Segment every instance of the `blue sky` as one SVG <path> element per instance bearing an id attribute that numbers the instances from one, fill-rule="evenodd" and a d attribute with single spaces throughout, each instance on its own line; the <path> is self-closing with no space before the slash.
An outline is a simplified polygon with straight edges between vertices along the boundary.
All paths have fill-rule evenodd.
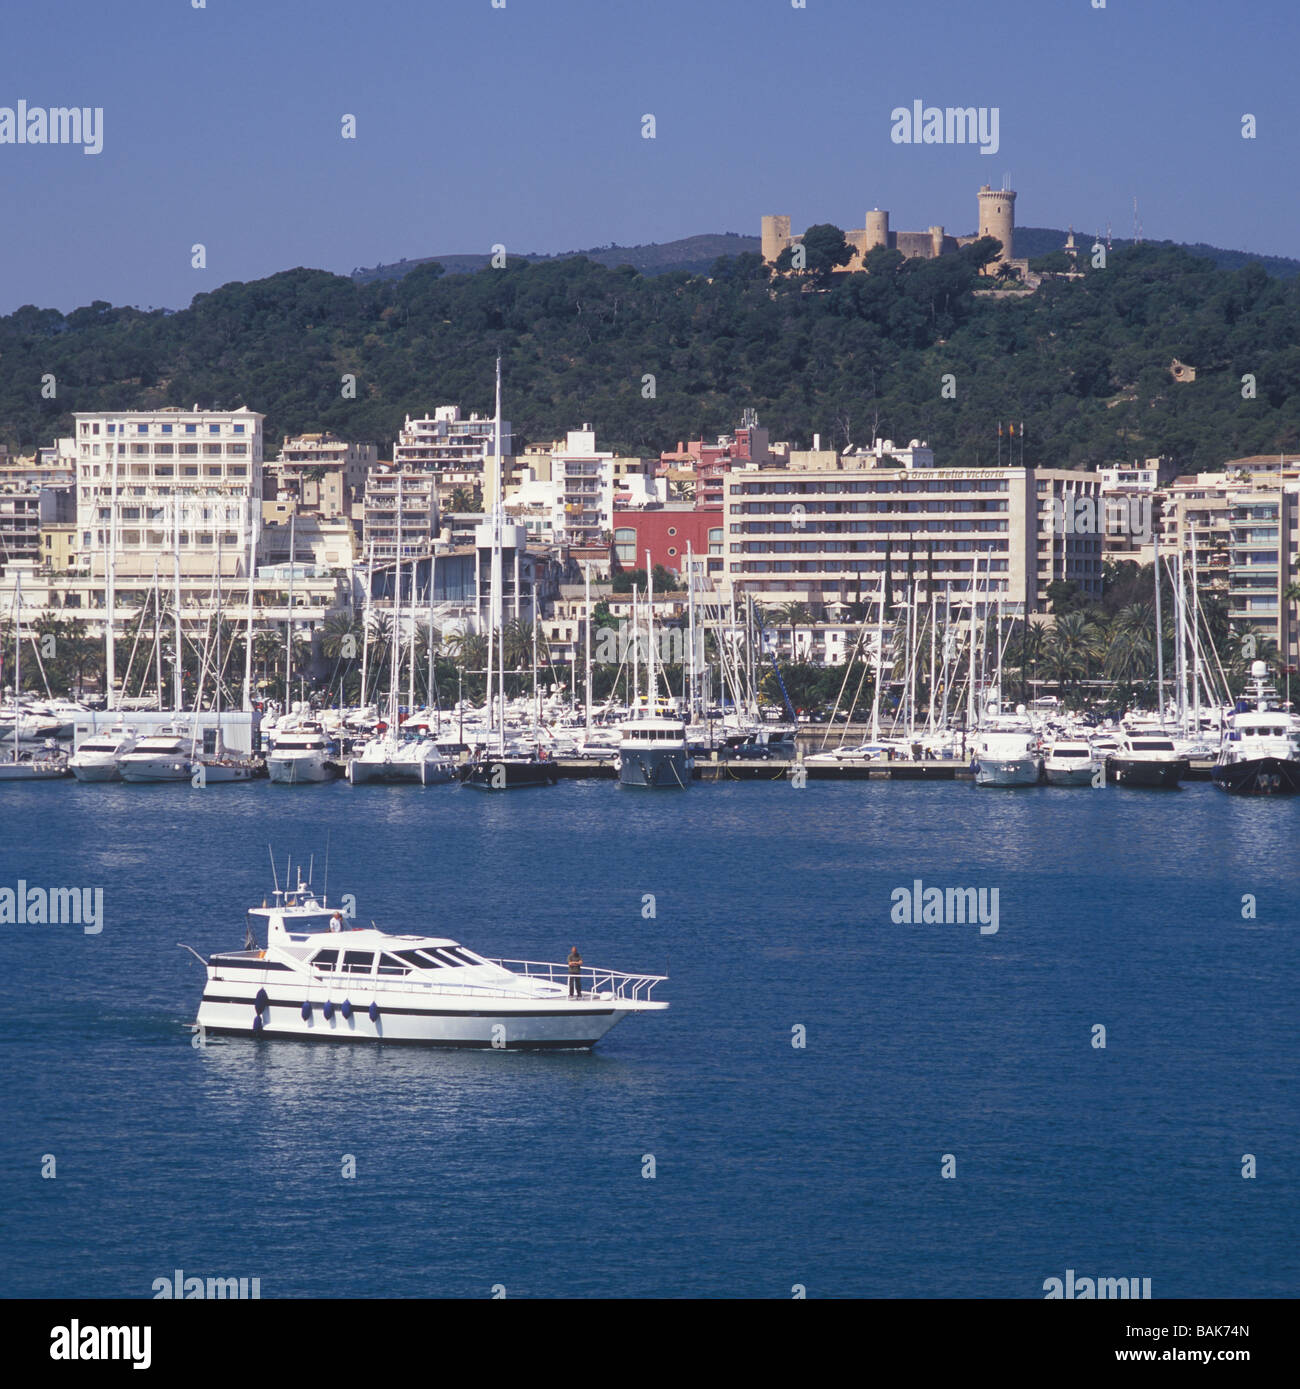
<path id="1" fill-rule="evenodd" d="M 1300 256 L 1300 91 L 1293 75 L 1300 27 L 1297 0 L 1108 0 L 1103 10 L 1079 0 L 806 0 L 615 0 L 445 0 L 211 0 L 199 11 L 187 0 L 49 0 L 7 8 L 0 59 L 0 105 L 103 107 L 104 151 L 0 143 L 0 313 L 28 303 L 68 310 L 94 300 L 182 308 L 196 293 L 302 264 L 337 271 L 438 252 L 543 251 L 666 240 L 703 231 L 756 232 L 763 212 L 789 212 L 797 231 L 815 220 L 859 228 L 867 207 L 889 208 L 894 228 L 974 231 L 977 187 L 1011 177 L 1019 224 L 1131 233 L 1135 194 L 1146 236 Z M 1001 150 L 892 144 L 889 112 L 916 99 L 938 106 L 998 106 Z M 357 116 L 357 139 L 340 138 L 343 114 Z M 206 246 L 207 269 L 190 268 L 192 244 Z M 1258 138 L 1241 139 L 1241 116 L 1257 117 Z M 641 138 L 643 114 L 655 114 L 656 139 Z"/>

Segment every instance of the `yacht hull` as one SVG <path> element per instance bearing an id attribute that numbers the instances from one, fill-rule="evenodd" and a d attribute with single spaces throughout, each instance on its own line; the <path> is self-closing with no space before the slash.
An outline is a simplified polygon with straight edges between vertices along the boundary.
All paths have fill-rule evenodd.
<path id="1" fill-rule="evenodd" d="M 332 1042 L 379 1042 L 498 1050 L 589 1049 L 631 1010 L 609 1001 L 528 1000 L 519 1004 L 503 1001 L 493 1007 L 481 998 L 458 1008 L 454 999 L 413 1000 L 408 994 L 390 1004 L 379 1000 L 372 990 L 350 991 L 294 981 L 266 986 L 252 980 L 210 980 L 200 1003 L 197 1022 L 205 1032 Z M 264 986 L 268 999 L 258 1012 L 256 993 Z M 372 1000 L 380 1009 L 374 1021 L 369 1014 Z M 343 1017 L 342 1003 L 351 1003 L 351 1017 Z M 331 1003 L 331 1017 L 324 1017 L 325 1003 Z M 303 1016 L 303 1002 L 310 1005 L 307 1018 Z"/>
<path id="2" fill-rule="evenodd" d="M 1189 766 L 1187 759 L 1157 762 L 1130 757 L 1114 756 L 1107 761 L 1108 774 L 1117 784 L 1134 787 L 1160 789 L 1176 789 L 1187 773 Z"/>
<path id="3" fill-rule="evenodd" d="M 169 754 L 138 760 L 123 759 L 117 765 L 122 781 L 140 783 L 189 782 L 192 774 L 190 760 Z"/>
<path id="4" fill-rule="evenodd" d="M 974 782 L 979 786 L 1010 787 L 1038 785 L 1040 775 L 1040 764 L 1037 758 L 993 759 L 977 762 Z"/>
<path id="5" fill-rule="evenodd" d="M 88 783 L 94 783 L 121 780 L 115 759 L 102 763 L 76 764 L 75 760 L 71 767 L 72 773 L 79 782 Z"/>
<path id="6" fill-rule="evenodd" d="M 693 775 L 693 762 L 685 748 L 622 748 L 620 752 L 618 780 L 624 786 L 658 789 L 685 789 L 690 785 Z"/>
<path id="7" fill-rule="evenodd" d="M 553 763 L 530 759 L 487 759 L 466 764 L 461 776 L 462 785 L 478 790 L 499 791 L 557 784 L 558 774 Z"/>
<path id="8" fill-rule="evenodd" d="M 1219 788 L 1232 794 L 1258 796 L 1294 795 L 1300 792 L 1300 761 L 1282 758 L 1264 757 L 1235 762 L 1216 764 L 1211 770 L 1211 779 Z"/>
<path id="9" fill-rule="evenodd" d="M 1056 786 L 1084 786 L 1091 785 L 1097 768 L 1085 766 L 1065 767 L 1058 768 L 1046 765 L 1044 771 L 1048 784 Z"/>
<path id="10" fill-rule="evenodd" d="M 218 763 L 195 763 L 194 768 L 203 767 L 204 783 L 210 785 L 249 781 L 256 775 L 254 767 L 237 763 L 232 764 Z"/>
<path id="11" fill-rule="evenodd" d="M 0 763 L 0 781 L 28 781 L 60 779 L 69 775 L 66 767 L 9 762 L 11 763 Z"/>
<path id="12" fill-rule="evenodd" d="M 268 780 L 277 784 L 292 785 L 310 783 L 322 783 L 332 779 L 337 773 L 324 754 L 312 754 L 305 756 L 278 756 L 273 753 L 267 757 Z"/>
<path id="13" fill-rule="evenodd" d="M 422 763 L 388 761 L 382 762 L 367 762 L 358 758 L 349 760 L 347 767 L 348 780 L 354 785 L 376 782 L 383 783 L 412 783 L 426 785 L 450 782 L 452 778 L 451 772 L 444 767 Z"/>

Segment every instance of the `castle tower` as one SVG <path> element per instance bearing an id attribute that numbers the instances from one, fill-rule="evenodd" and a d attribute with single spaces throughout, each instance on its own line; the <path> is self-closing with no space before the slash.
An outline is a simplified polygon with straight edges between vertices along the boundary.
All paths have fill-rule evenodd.
<path id="1" fill-rule="evenodd" d="M 865 253 L 878 248 L 889 248 L 889 212 L 875 209 L 866 213 L 865 230 Z"/>
<path id="2" fill-rule="evenodd" d="M 983 185 L 978 194 L 979 208 L 978 235 L 995 237 L 1003 244 L 996 265 L 1014 258 L 1014 204 L 1017 194 L 1010 189 L 994 190 L 988 185 Z"/>
<path id="3" fill-rule="evenodd" d="M 944 228 L 940 225 L 934 225 L 928 228 L 931 242 L 931 258 L 939 258 L 943 252 Z"/>
<path id="4" fill-rule="evenodd" d="M 783 250 L 791 244 L 791 218 L 787 215 L 764 215 L 761 220 L 761 250 L 763 261 L 770 264 L 775 262 Z"/>

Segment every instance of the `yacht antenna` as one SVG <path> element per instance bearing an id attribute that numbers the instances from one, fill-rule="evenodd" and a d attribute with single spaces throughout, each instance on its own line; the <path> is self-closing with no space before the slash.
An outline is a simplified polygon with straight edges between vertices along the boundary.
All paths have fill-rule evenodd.
<path id="1" fill-rule="evenodd" d="M 322 895 L 322 905 L 325 905 L 327 901 L 328 879 L 328 869 L 330 846 L 331 831 L 327 829 L 327 841 L 324 868 L 324 883 Z"/>
<path id="2" fill-rule="evenodd" d="M 309 858 L 309 863 L 308 886 L 310 887 L 313 879 L 314 871 L 314 851 Z"/>
<path id="3" fill-rule="evenodd" d="M 273 881 L 275 890 L 277 894 L 279 893 L 278 880 L 272 847 L 268 843 L 268 853 L 270 858 L 273 874 Z"/>

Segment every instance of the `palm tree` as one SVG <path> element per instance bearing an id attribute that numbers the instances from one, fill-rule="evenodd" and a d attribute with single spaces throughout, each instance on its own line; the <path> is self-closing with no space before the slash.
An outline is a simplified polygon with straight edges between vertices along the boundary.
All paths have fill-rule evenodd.
<path id="1" fill-rule="evenodd" d="M 1067 686 L 1086 676 L 1092 661 L 1098 654 L 1098 630 L 1094 624 L 1089 623 L 1084 613 L 1075 611 L 1058 616 L 1046 644 L 1046 661 L 1049 672 L 1058 683 L 1058 694 L 1063 700 Z"/>

